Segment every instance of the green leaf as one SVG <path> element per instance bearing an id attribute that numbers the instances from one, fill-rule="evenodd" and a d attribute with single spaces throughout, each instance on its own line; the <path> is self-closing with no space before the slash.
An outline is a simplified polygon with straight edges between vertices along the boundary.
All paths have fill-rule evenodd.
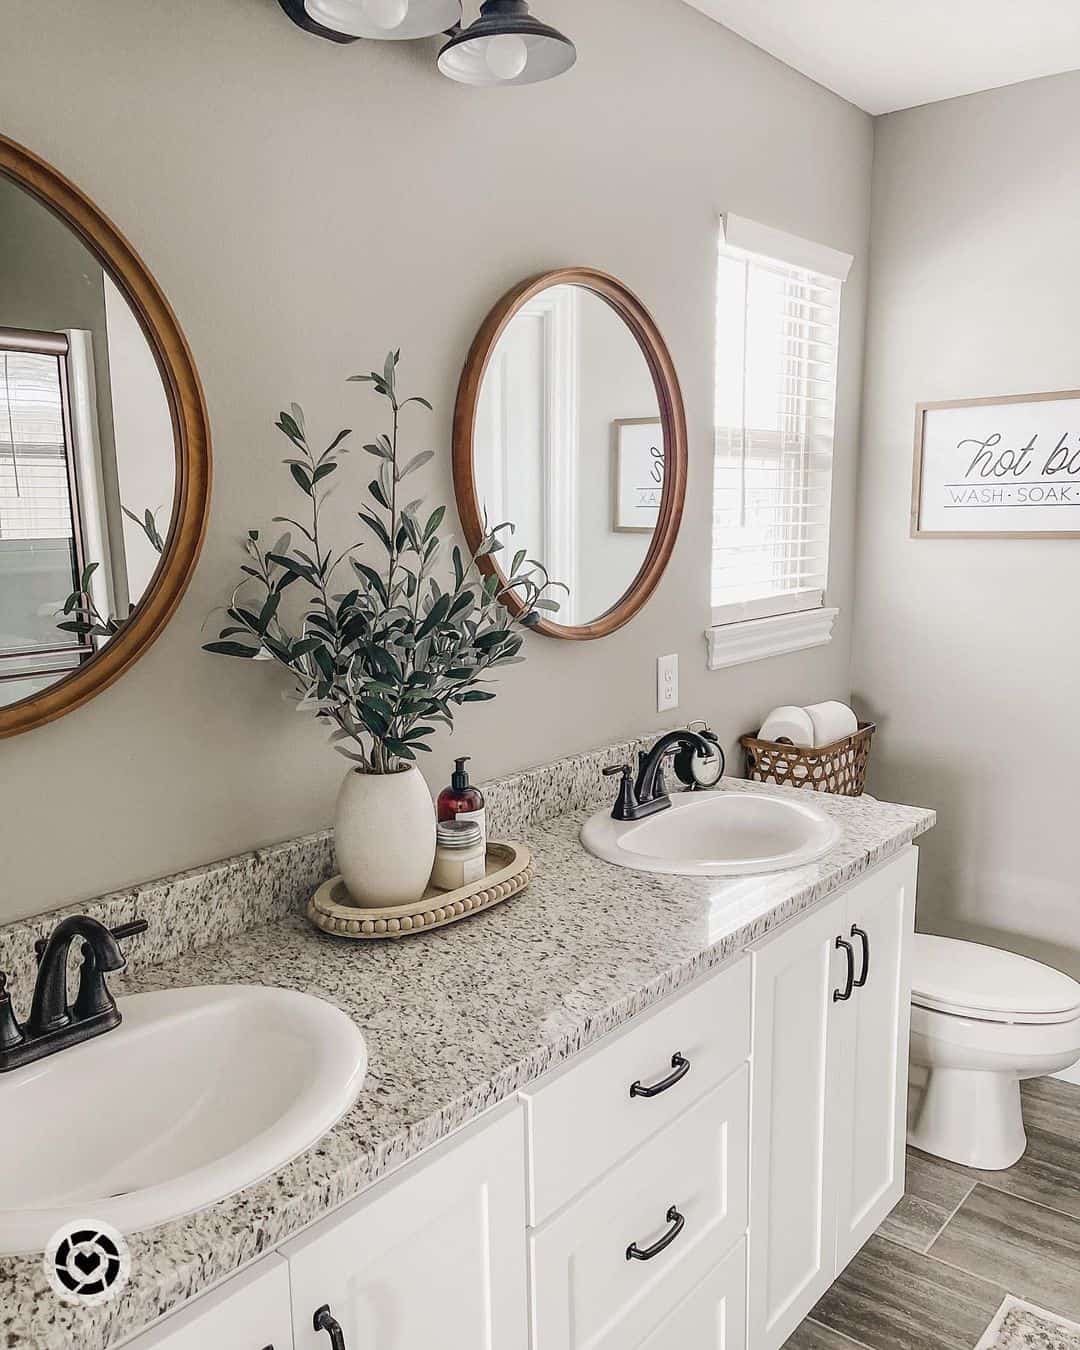
<path id="1" fill-rule="evenodd" d="M 412 457 L 403 468 L 398 471 L 397 476 L 399 481 L 434 458 L 434 451 L 429 450 L 420 452 Z"/>
<path id="2" fill-rule="evenodd" d="M 91 562 L 84 568 L 79 586 L 84 593 L 88 590 L 89 582 L 93 574 L 99 568 L 99 563 L 95 562 Z"/>
<path id="3" fill-rule="evenodd" d="M 386 509 L 390 509 L 390 504 L 385 494 L 381 485 L 377 479 L 373 479 L 368 485 L 368 490 L 370 494 L 380 505 Z"/>
<path id="4" fill-rule="evenodd" d="M 335 462 L 331 461 L 322 464 L 316 469 L 312 479 L 314 485 L 335 471 L 339 465 Z"/>
<path id="5" fill-rule="evenodd" d="M 472 689 L 465 692 L 459 696 L 462 702 L 470 702 L 489 701 L 497 697 L 494 693 L 482 690 Z"/>
<path id="6" fill-rule="evenodd" d="M 433 411 L 432 405 L 427 399 L 420 396 L 413 396 L 403 402 L 402 407 L 412 403 L 418 403 L 428 410 Z"/>
<path id="7" fill-rule="evenodd" d="M 446 506 L 438 506 L 429 517 L 424 529 L 423 538 L 426 543 L 435 533 L 445 517 L 446 510 Z"/>
<path id="8" fill-rule="evenodd" d="M 227 641 L 216 641 L 204 645 L 203 649 L 209 652 L 235 657 L 252 659 L 257 653 L 258 648 L 249 647 L 235 642 Z"/>
<path id="9" fill-rule="evenodd" d="M 59 630 L 84 635 L 89 631 L 90 627 L 89 623 L 81 620 L 72 620 L 65 622 L 59 622 L 56 626 Z"/>
<path id="10" fill-rule="evenodd" d="M 290 471 L 295 481 L 306 494 L 310 496 L 312 488 L 311 480 L 307 473 L 300 465 L 294 463 L 290 465 Z"/>

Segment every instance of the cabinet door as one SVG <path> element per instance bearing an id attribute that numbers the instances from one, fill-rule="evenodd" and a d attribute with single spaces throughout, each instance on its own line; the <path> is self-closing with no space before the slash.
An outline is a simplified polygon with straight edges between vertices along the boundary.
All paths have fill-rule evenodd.
<path id="1" fill-rule="evenodd" d="M 347 1350 L 527 1350 L 528 1327 L 525 1246 L 523 1123 L 518 1105 L 492 1123 L 477 1125 L 437 1149 L 429 1160 L 416 1163 L 401 1178 L 393 1178 L 282 1249 L 289 1261 L 296 1350 L 331 1350 L 331 1336 L 312 1327 L 313 1314 L 325 1304 L 340 1325 Z"/>
<path id="2" fill-rule="evenodd" d="M 740 1241 L 731 1253 L 712 1270 L 691 1292 L 683 1303 L 637 1345 L 634 1350 L 746 1350 L 746 1241 Z"/>
<path id="3" fill-rule="evenodd" d="M 130 1343 L 129 1350 L 292 1350 L 293 1342 L 288 1267 L 280 1256 L 270 1254 L 211 1293 L 201 1297 Z"/>
<path id="4" fill-rule="evenodd" d="M 837 1060 L 844 1082 L 837 1092 L 834 1134 L 838 1183 L 837 1272 L 843 1268 L 868 1239 L 903 1194 L 910 1011 L 910 957 L 914 920 L 917 850 L 913 847 L 854 885 L 848 893 L 845 938 L 853 944 L 858 985 L 849 1001 L 834 1005 Z"/>
<path id="5" fill-rule="evenodd" d="M 754 1350 L 777 1350 L 834 1278 L 836 1219 L 836 1150 L 829 1147 L 828 1133 L 837 1073 L 829 1035 L 834 992 L 846 963 L 836 946 L 845 911 L 845 898 L 839 898 L 789 924 L 753 950 L 753 1053 L 751 1107 L 751 1180 L 749 1260 L 749 1338 Z"/>

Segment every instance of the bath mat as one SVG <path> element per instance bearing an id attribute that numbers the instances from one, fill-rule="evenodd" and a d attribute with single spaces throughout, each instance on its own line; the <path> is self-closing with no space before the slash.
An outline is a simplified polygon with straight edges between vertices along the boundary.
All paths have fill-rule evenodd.
<path id="1" fill-rule="evenodd" d="M 1006 1296 L 975 1350 L 1080 1350 L 1080 1325 L 1012 1296 Z"/>

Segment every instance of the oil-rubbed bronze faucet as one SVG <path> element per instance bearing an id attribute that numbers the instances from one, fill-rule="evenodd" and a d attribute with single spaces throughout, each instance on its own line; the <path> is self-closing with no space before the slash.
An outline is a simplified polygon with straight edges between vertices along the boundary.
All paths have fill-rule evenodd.
<path id="1" fill-rule="evenodd" d="M 602 771 L 607 776 L 620 775 L 619 793 L 611 814 L 614 819 L 621 821 L 639 820 L 671 806 L 663 773 L 664 760 L 670 755 L 683 751 L 702 760 L 719 761 L 720 773 L 723 769 L 723 755 L 718 743 L 714 738 L 690 729 L 679 729 L 663 734 L 649 751 L 640 753 L 638 774 L 635 782 L 630 764 L 611 766 Z"/>
<path id="2" fill-rule="evenodd" d="M 13 1010 L 5 976 L 0 972 L 0 1073 L 15 1069 L 101 1034 L 121 1024 L 121 1014 L 106 985 L 105 974 L 122 970 L 127 964 L 118 940 L 147 931 L 146 920 L 139 920 L 111 929 L 90 916 L 74 915 L 59 922 L 47 939 L 36 944 L 39 964 L 30 1014 L 24 1026 L 19 1024 Z M 69 948 L 78 937 L 83 941 L 79 988 L 74 1004 L 68 1005 L 67 970 Z"/>

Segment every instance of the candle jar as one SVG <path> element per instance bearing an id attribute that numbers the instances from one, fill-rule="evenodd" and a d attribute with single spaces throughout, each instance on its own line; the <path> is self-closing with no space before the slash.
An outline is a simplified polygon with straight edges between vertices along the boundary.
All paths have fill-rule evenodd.
<path id="1" fill-rule="evenodd" d="M 472 820 L 446 820 L 437 824 L 437 843 L 431 885 L 445 891 L 455 890 L 482 879 L 486 872 L 486 850 L 480 825 Z"/>

